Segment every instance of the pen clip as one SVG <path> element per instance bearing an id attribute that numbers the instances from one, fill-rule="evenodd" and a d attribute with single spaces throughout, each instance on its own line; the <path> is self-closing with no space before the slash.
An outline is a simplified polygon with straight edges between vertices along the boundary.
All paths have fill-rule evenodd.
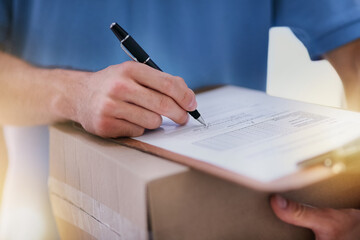
<path id="1" fill-rule="evenodd" d="M 121 42 L 120 46 L 121 44 L 121 47 L 126 54 L 133 60 L 137 62 L 139 61 L 133 56 L 131 54 Z"/>

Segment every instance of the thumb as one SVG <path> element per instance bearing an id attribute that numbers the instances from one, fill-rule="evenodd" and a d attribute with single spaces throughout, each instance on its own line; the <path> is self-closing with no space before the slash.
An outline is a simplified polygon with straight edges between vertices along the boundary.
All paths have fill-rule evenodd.
<path id="1" fill-rule="evenodd" d="M 285 222 L 298 226 L 312 229 L 315 232 L 320 229 L 325 225 L 327 225 L 329 218 L 328 214 L 321 209 L 287 200 L 282 197 L 278 195 L 276 195 L 271 198 L 271 205 L 274 211 L 278 218 Z"/>

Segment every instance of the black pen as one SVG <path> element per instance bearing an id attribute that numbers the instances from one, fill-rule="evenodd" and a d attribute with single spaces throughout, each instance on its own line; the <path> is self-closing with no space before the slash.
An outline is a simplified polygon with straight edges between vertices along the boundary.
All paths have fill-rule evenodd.
<path id="1" fill-rule="evenodd" d="M 151 67 L 160 71 L 162 71 L 150 58 L 149 56 L 135 40 L 120 26 L 116 23 L 111 23 L 110 28 L 118 39 L 120 40 L 121 44 L 121 46 L 126 53 L 135 61 L 146 64 L 147 65 Z M 204 120 L 201 116 L 199 112 L 197 110 L 193 110 L 195 111 L 188 112 L 191 116 L 205 126 L 207 126 Z M 126 49 L 123 48 L 125 47 Z M 129 52 L 126 51 L 128 50 Z"/>

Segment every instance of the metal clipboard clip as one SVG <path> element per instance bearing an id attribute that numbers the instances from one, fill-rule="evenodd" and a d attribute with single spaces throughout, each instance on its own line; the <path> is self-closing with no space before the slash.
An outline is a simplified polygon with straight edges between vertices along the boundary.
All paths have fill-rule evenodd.
<path id="1" fill-rule="evenodd" d="M 303 168 L 307 168 L 321 165 L 332 170 L 335 174 L 343 172 L 347 169 L 356 168 L 356 169 L 360 167 L 360 139 L 357 139 L 349 143 L 332 151 L 311 159 L 302 161 L 297 164 L 298 167 Z"/>

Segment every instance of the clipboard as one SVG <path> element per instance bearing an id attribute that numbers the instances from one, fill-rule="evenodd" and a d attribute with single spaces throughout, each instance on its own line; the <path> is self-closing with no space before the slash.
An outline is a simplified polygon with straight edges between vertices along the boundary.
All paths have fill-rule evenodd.
<path id="1" fill-rule="evenodd" d="M 300 126 L 300 131 L 294 133 L 294 136 L 303 134 L 301 126 L 311 127 L 318 130 L 327 124 L 332 127 L 332 121 L 339 121 L 340 125 L 333 125 L 338 127 L 342 126 L 348 131 L 351 137 L 342 139 L 342 143 L 335 147 L 327 148 L 317 151 L 317 148 L 312 152 L 310 157 L 305 157 L 294 162 L 296 169 L 279 177 L 271 179 L 267 181 L 262 181 L 254 177 L 234 171 L 228 167 L 223 167 L 205 160 L 181 151 L 174 151 L 170 148 L 164 147 L 161 145 L 153 144 L 151 137 L 152 132 L 145 133 L 145 137 L 135 138 L 125 138 L 111 139 L 113 142 L 170 160 L 183 164 L 197 170 L 259 191 L 270 192 L 279 192 L 301 188 L 326 179 L 341 173 L 352 167 L 356 166 L 356 160 L 360 155 L 360 114 L 353 112 L 285 99 L 270 96 L 262 92 L 233 86 L 227 86 L 197 94 L 198 106 L 212 105 L 216 102 L 209 103 L 205 102 L 224 95 L 226 97 L 239 96 L 239 101 L 245 102 L 242 106 L 246 106 L 244 112 L 248 111 L 247 105 L 258 107 L 261 102 L 260 110 L 280 106 L 275 112 L 280 112 L 280 114 L 266 116 L 269 121 L 277 121 L 280 119 L 288 117 L 291 124 L 295 124 L 296 127 Z M 311 112 L 319 112 L 319 117 L 323 113 L 329 111 L 329 118 L 313 117 L 321 120 L 317 122 L 309 118 L 310 120 L 297 119 L 293 112 L 284 111 L 283 106 L 290 106 L 296 113 L 305 109 L 311 109 L 311 111 L 299 114 L 310 114 Z M 342 116 L 344 116 L 352 122 L 353 126 L 347 126 L 347 120 L 343 120 Z M 280 169 L 284 167 L 280 164 L 275 162 L 272 166 Z M 254 117 L 248 125 L 257 124 Z M 199 108 L 206 120 L 207 115 L 202 110 Z M 164 137 L 165 142 L 172 139 L 171 137 Z M 218 99 L 217 102 L 226 102 L 226 99 Z M 271 161 L 277 160 L 268 155 Z M 247 165 L 245 163 L 242 168 L 246 169 Z M 147 134 L 151 134 L 149 138 L 146 138 Z M 163 133 L 159 133 L 161 139 Z M 183 142 L 180 142 L 180 150 Z M 276 127 L 282 128 L 281 124 Z M 167 135 L 166 130 L 163 136 Z M 285 120 L 284 124 L 289 124 Z M 218 155 L 220 160 L 222 155 Z M 305 145 L 304 150 L 308 149 Z"/>
<path id="2" fill-rule="evenodd" d="M 130 138 L 119 138 L 110 140 L 118 144 L 136 149 L 140 151 L 164 158 L 190 167 L 194 169 L 220 178 L 249 188 L 263 192 L 281 192 L 299 189 L 320 181 L 333 177 L 346 171 L 351 168 L 360 166 L 360 163 L 356 163 L 356 160 L 360 158 L 360 140 L 357 140 L 345 146 L 327 153 L 298 163 L 299 168 L 297 172 L 269 182 L 261 182 L 219 167 L 179 154 Z"/>

